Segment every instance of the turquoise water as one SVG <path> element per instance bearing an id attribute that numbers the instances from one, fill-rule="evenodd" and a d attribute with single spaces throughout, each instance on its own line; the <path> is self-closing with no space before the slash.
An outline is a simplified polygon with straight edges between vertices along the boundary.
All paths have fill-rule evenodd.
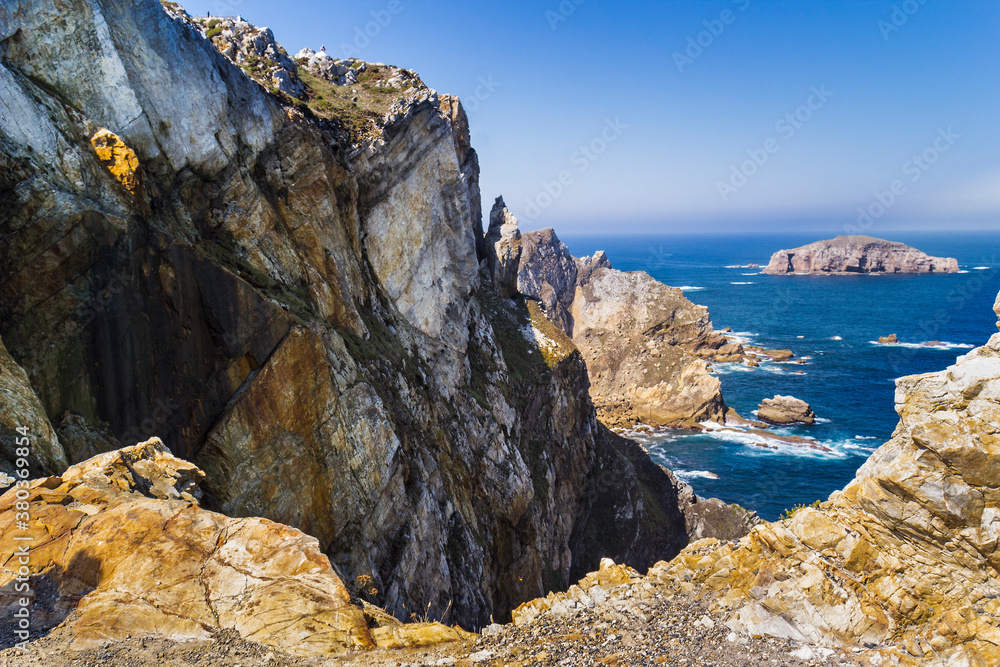
<path id="1" fill-rule="evenodd" d="M 944 369 L 972 347 L 981 345 L 998 329 L 992 307 L 1000 286 L 1000 232 L 958 234 L 894 233 L 891 237 L 934 255 L 957 257 L 962 273 L 947 275 L 874 276 L 767 276 L 754 269 L 726 267 L 755 263 L 765 266 L 772 252 L 833 236 L 829 235 L 678 236 L 647 238 L 570 237 L 563 239 L 576 257 L 604 249 L 617 270 L 643 270 L 667 284 L 682 287 L 690 300 L 708 307 L 716 330 L 728 326 L 742 339 L 767 348 L 790 348 L 803 363 L 767 363 L 756 370 L 733 364 L 715 365 L 726 403 L 751 418 L 760 400 L 780 393 L 809 401 L 821 423 L 777 429 L 777 433 L 814 437 L 833 451 L 823 454 L 780 445 L 777 451 L 754 446 L 749 435 L 669 431 L 642 440 L 656 461 L 674 470 L 701 494 L 748 506 L 768 519 L 776 518 L 786 509 L 826 497 L 846 484 L 873 450 L 890 437 L 898 421 L 894 409 L 894 378 Z M 877 346 L 872 341 L 896 332 L 901 346 Z M 941 340 L 945 347 L 927 348 L 920 343 Z"/>

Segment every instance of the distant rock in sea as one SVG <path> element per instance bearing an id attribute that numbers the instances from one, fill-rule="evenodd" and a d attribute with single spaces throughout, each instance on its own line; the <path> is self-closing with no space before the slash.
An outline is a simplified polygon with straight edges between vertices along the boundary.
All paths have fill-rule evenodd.
<path id="1" fill-rule="evenodd" d="M 771 399 L 764 399 L 759 405 L 757 415 L 758 419 L 768 423 L 782 425 L 796 423 L 802 423 L 811 424 L 815 422 L 815 415 L 809 404 L 802 400 L 791 396 L 776 395 Z"/>
<path id="2" fill-rule="evenodd" d="M 957 259 L 930 256 L 917 249 L 898 242 L 894 242 L 863 235 L 850 235 L 817 242 L 789 250 L 780 250 L 773 254 L 768 265 L 762 271 L 767 274 L 831 274 L 835 275 L 867 273 L 958 273 Z"/>

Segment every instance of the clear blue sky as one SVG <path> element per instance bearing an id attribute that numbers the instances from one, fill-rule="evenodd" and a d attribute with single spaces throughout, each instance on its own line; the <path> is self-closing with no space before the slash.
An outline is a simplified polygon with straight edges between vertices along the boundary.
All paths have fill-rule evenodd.
<path id="1" fill-rule="evenodd" d="M 951 0 L 627 2 L 609 0 L 465 1 L 194 0 L 184 3 L 190 13 L 240 14 L 255 24 L 269 26 L 289 52 L 325 44 L 332 55 L 349 55 L 415 69 L 431 88 L 463 98 L 481 162 L 484 206 L 501 192 L 525 229 L 554 226 L 565 234 L 819 230 L 836 232 L 892 229 L 1000 228 L 1000 2 Z M 859 206 L 873 215 L 869 224 L 859 215 Z"/>

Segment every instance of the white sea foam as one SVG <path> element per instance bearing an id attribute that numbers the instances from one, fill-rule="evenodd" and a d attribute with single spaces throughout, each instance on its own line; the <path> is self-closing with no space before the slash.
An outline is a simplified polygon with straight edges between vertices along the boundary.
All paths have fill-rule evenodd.
<path id="1" fill-rule="evenodd" d="M 705 289 L 704 287 L 698 286 L 681 286 L 677 289 L 679 289 L 683 291 L 700 291 Z"/>
<path id="2" fill-rule="evenodd" d="M 688 481 L 695 478 L 708 479 L 719 479 L 718 475 L 710 471 L 696 470 L 672 470 L 675 476 L 684 481 Z"/>
<path id="3" fill-rule="evenodd" d="M 717 363 L 712 363 L 712 374 L 726 374 L 736 372 L 749 372 L 754 369 L 739 362 L 721 362 Z"/>
<path id="4" fill-rule="evenodd" d="M 743 268 L 742 265 L 728 265 L 724 267 L 730 269 L 736 269 Z"/>
<path id="5" fill-rule="evenodd" d="M 797 335 L 796 337 L 799 339 L 802 339 L 806 336 L 802 335 Z"/>
<path id="6" fill-rule="evenodd" d="M 856 440 L 875 440 L 878 438 L 875 436 L 871 436 L 855 435 L 854 438 Z"/>
<path id="7" fill-rule="evenodd" d="M 735 342 L 745 345 L 751 344 L 751 338 L 758 336 L 758 333 L 746 332 L 724 332 L 724 335 L 729 339 Z"/>
<path id="8" fill-rule="evenodd" d="M 751 273 L 743 273 L 740 275 L 745 276 L 751 276 L 760 275 L 760 273 L 758 272 L 755 272 Z"/>
<path id="9" fill-rule="evenodd" d="M 989 270 L 993 267 L 985 266 L 975 266 L 977 267 L 972 267 L 974 271 L 975 270 Z"/>
<path id="10" fill-rule="evenodd" d="M 897 343 L 883 344 L 876 341 L 868 341 L 872 345 L 890 348 L 923 349 L 949 350 L 962 349 L 973 349 L 976 345 L 968 344 L 956 343 L 945 341 L 940 341 L 933 345 L 927 345 L 920 343 Z"/>
<path id="11" fill-rule="evenodd" d="M 956 273 L 963 274 L 967 274 L 970 272 L 967 270 L 961 270 Z"/>
<path id="12" fill-rule="evenodd" d="M 732 285 L 748 285 L 755 284 L 754 282 L 731 282 Z"/>
<path id="13" fill-rule="evenodd" d="M 816 417 L 814 422 L 824 424 L 832 423 L 832 420 L 826 418 Z"/>
<path id="14" fill-rule="evenodd" d="M 829 339 L 831 340 L 840 341 L 844 339 L 840 336 L 834 336 Z"/>
<path id="15" fill-rule="evenodd" d="M 730 427 L 724 429 L 715 424 L 715 428 L 709 426 L 710 422 L 705 422 L 701 424 L 706 428 L 706 434 L 716 439 L 747 446 L 739 453 L 748 454 L 777 454 L 827 459 L 832 458 L 845 458 L 847 454 L 828 444 L 818 441 L 813 441 L 816 445 L 827 447 L 830 451 L 825 451 L 811 448 L 807 443 L 797 444 L 788 442 L 782 439 L 758 432 L 751 432 Z"/>

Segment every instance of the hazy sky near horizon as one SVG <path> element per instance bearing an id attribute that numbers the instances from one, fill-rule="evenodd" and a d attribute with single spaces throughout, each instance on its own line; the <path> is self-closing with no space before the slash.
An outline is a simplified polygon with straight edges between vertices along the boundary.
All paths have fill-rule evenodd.
<path id="1" fill-rule="evenodd" d="M 192 14 L 240 15 L 259 26 L 269 26 L 291 55 L 304 47 L 415 69 L 434 90 L 461 96 L 470 120 L 473 145 L 480 155 L 484 209 L 501 193 L 525 230 L 553 226 L 566 234 L 782 231 L 793 229 L 880 235 L 884 229 L 1000 228 L 1000 41 L 1000 3 L 983 0 L 870 0 L 866 1 L 722 0 L 711 2 L 615 2 L 611 0 L 530 0 L 488 3 L 435 0 L 283 0 L 201 0 L 182 3 Z"/>

